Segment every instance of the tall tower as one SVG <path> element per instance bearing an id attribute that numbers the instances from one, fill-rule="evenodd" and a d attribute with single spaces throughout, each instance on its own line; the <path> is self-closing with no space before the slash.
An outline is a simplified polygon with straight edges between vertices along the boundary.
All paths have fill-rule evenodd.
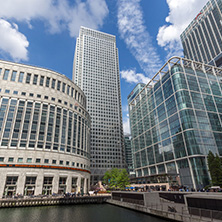
<path id="1" fill-rule="evenodd" d="M 222 7 L 222 0 L 210 0 L 203 8 L 199 14 L 198 14 L 184 31 L 181 35 L 181 39 L 184 51 L 184 56 L 189 59 L 201 62 L 215 66 L 220 67 L 222 66 Z"/>
<path id="2" fill-rule="evenodd" d="M 87 100 L 87 109 L 91 117 L 91 183 L 94 184 L 102 179 L 103 176 L 106 171 L 111 168 L 122 168 L 125 166 L 124 162 L 124 143 L 122 123 L 122 118 L 119 69 L 118 58 L 118 50 L 116 47 L 116 40 L 115 36 L 90 29 L 81 26 L 79 36 L 76 41 L 76 45 L 73 70 L 73 80 L 85 93 Z"/>

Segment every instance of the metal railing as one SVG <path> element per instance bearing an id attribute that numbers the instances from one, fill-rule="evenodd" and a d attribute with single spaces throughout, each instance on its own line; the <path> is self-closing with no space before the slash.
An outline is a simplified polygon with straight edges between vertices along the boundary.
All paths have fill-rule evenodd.
<path id="1" fill-rule="evenodd" d="M 190 221 L 191 222 L 195 219 L 199 219 L 201 221 L 211 222 L 215 222 L 222 221 L 222 211 L 212 210 L 196 208 L 192 207 L 188 207 L 184 206 L 178 207 L 178 205 L 158 204 L 152 204 L 147 207 L 151 210 L 155 210 L 160 211 L 166 213 L 170 213 L 173 218 L 170 219 L 177 219 L 175 218 L 182 217 L 184 220 L 186 217 L 186 221 Z"/>

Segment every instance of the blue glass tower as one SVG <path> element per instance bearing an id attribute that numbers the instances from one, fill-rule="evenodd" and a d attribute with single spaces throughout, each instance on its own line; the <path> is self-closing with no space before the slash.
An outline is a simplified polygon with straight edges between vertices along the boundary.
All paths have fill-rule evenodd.
<path id="1" fill-rule="evenodd" d="M 222 69 L 178 57 L 172 57 L 164 66 L 132 101 L 129 105 L 130 109 L 130 117 L 132 141 L 132 146 L 135 164 L 135 169 L 138 182 L 146 183 L 153 182 L 171 182 L 180 179 L 182 185 L 192 188 L 200 189 L 209 184 L 210 177 L 208 173 L 207 164 L 207 157 L 209 150 L 222 156 Z"/>

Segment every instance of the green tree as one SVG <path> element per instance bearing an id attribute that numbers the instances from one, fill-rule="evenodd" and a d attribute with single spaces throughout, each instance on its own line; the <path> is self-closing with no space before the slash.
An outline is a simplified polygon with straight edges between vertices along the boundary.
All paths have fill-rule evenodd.
<path id="1" fill-rule="evenodd" d="M 126 169 L 122 169 L 121 171 L 120 169 L 120 172 L 118 176 L 118 187 L 121 189 L 125 189 L 126 186 L 130 184 L 129 179 L 128 173 Z"/>
<path id="2" fill-rule="evenodd" d="M 128 184 L 129 186 L 129 177 L 127 172 L 126 169 L 121 169 L 113 168 L 113 169 L 106 171 L 106 172 L 103 178 L 103 182 L 110 188 L 119 189 L 124 189 Z"/>
<path id="3" fill-rule="evenodd" d="M 217 186 L 222 186 L 222 162 L 219 156 L 218 157 L 217 153 L 215 157 L 214 155 L 210 150 L 207 158 L 208 162 L 208 166 L 210 173 L 212 181 L 211 180 L 212 184 L 212 185 Z"/>

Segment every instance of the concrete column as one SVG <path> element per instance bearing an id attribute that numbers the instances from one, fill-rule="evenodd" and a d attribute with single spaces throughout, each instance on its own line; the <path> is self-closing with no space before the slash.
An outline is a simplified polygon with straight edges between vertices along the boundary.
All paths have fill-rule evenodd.
<path id="1" fill-rule="evenodd" d="M 34 195 L 37 195 L 42 194 L 43 184 L 43 182 L 44 176 L 42 172 L 40 173 L 39 173 L 36 179 L 36 185 Z"/>
<path id="2" fill-rule="evenodd" d="M 192 180 L 194 187 L 195 191 L 197 189 L 194 176 L 191 162 L 190 163 L 190 158 L 188 158 L 188 162 L 191 174 Z"/>
<path id="3" fill-rule="evenodd" d="M 87 180 L 88 179 L 84 178 L 84 189 L 83 187 L 84 194 L 88 192 L 87 187 Z"/>
<path id="4" fill-rule="evenodd" d="M 25 173 L 22 172 L 21 174 L 20 172 L 17 183 L 17 188 L 16 193 L 21 193 L 19 194 L 24 195 L 24 191 L 25 185 L 26 177 Z"/>
<path id="5" fill-rule="evenodd" d="M 52 185 L 52 193 L 58 193 L 59 185 L 59 175 L 58 174 L 54 174 Z"/>
<path id="6" fill-rule="evenodd" d="M 66 192 L 67 192 L 71 193 L 71 189 L 72 177 L 71 175 L 68 175 L 66 183 Z"/>
<path id="7" fill-rule="evenodd" d="M 90 189 L 90 176 L 88 179 L 88 192 Z"/>
<path id="8" fill-rule="evenodd" d="M 1 171 L 0 184 L 1 184 L 0 189 L 0 197 L 1 199 L 4 194 L 4 187 L 5 189 L 6 180 L 7 174 L 6 176 L 6 171 L 2 172 L 4 171 Z"/>
<path id="9" fill-rule="evenodd" d="M 81 191 L 80 187 L 81 189 L 81 176 L 78 176 L 77 185 L 77 190 L 76 191 L 77 193 Z"/>

